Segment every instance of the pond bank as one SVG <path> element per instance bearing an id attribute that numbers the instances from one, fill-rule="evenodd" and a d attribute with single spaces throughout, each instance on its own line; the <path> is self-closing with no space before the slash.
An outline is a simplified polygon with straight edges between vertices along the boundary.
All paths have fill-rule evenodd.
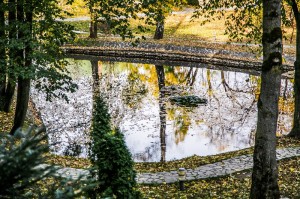
<path id="1" fill-rule="evenodd" d="M 253 154 L 245 155 L 235 157 L 218 162 L 201 166 L 194 169 L 186 169 L 186 176 L 184 180 L 185 181 L 195 180 L 208 178 L 212 178 L 224 176 L 238 172 L 250 169 L 253 167 Z M 137 178 L 137 182 L 140 184 L 153 184 L 174 183 L 178 181 L 178 174 L 176 170 L 172 171 L 169 171 L 153 173 L 138 173 Z M 84 169 L 66 168 L 62 168 L 58 170 L 58 175 L 62 177 L 71 177 L 76 179 L 80 176 L 84 176 L 89 175 L 89 171 Z M 287 159 L 288 158 L 300 156 L 300 147 L 292 148 L 277 149 L 277 160 Z"/>
<path id="2" fill-rule="evenodd" d="M 146 60 L 148 59 L 152 59 L 163 62 L 181 62 L 200 63 L 212 65 L 221 66 L 239 69 L 252 70 L 260 71 L 262 63 L 260 59 L 257 58 L 255 54 L 248 52 L 239 52 L 228 50 L 209 48 L 189 46 L 182 45 L 182 46 L 170 44 L 160 44 L 144 42 L 134 46 L 129 42 L 121 42 L 115 41 L 111 42 L 107 41 L 100 41 L 94 46 L 87 46 L 83 45 L 81 46 L 65 45 L 63 48 L 67 54 L 78 55 L 87 55 L 103 57 L 110 57 L 114 58 L 117 57 Z M 290 64 L 293 62 L 293 58 L 286 56 L 287 64 L 283 66 L 284 72 L 293 70 L 293 66 Z"/>

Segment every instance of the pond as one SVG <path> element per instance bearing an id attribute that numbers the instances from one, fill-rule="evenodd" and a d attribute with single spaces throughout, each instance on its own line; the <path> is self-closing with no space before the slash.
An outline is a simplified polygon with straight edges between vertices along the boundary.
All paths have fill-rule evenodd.
<path id="1" fill-rule="evenodd" d="M 167 161 L 195 155 L 206 156 L 242 149 L 253 145 L 257 119 L 257 108 L 256 104 L 259 93 L 260 78 L 257 74 L 213 69 L 209 66 L 174 66 L 95 60 L 78 60 L 70 58 L 68 67 L 74 80 L 78 84 L 79 88 L 76 92 L 68 94 L 69 104 L 60 98 L 50 102 L 45 101 L 45 96 L 33 89 L 31 95 L 32 99 L 40 113 L 50 135 L 49 140 L 51 144 L 55 143 L 52 149 L 54 153 L 84 157 L 88 154 L 86 146 L 89 140 L 89 129 L 91 124 L 93 97 L 93 73 L 100 77 L 100 92 L 105 95 L 113 121 L 113 125 L 119 127 L 125 136 L 126 143 L 133 156 L 134 161 L 139 162 Z M 292 94 L 292 79 L 283 78 L 279 105 L 280 111 L 277 135 L 288 133 L 291 128 L 293 103 Z M 183 97 L 190 96 L 203 100 L 198 104 L 192 106 L 173 103 L 171 99 L 179 96 Z"/>

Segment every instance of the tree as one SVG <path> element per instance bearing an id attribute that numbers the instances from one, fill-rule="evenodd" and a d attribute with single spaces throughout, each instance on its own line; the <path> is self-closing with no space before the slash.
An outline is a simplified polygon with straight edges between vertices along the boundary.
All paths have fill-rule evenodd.
<path id="1" fill-rule="evenodd" d="M 244 41 L 245 39 L 249 42 L 253 41 L 257 42 L 261 42 L 261 35 L 262 27 L 260 23 L 262 17 L 261 13 L 262 5 L 262 0 L 229 1 L 221 1 L 213 0 L 211 1 L 204 1 L 200 6 L 195 16 L 203 16 L 207 19 L 202 23 L 205 23 L 211 20 L 219 19 L 225 16 L 225 20 L 226 28 L 225 33 L 229 35 L 229 37 L 238 41 Z M 299 1 L 293 0 L 285 0 L 281 9 L 282 19 L 283 25 L 288 26 L 292 26 L 294 19 L 296 23 L 296 60 L 294 64 L 295 71 L 294 76 L 294 96 L 295 100 L 294 107 L 294 113 L 293 126 L 291 131 L 287 136 L 296 137 L 300 138 L 300 79 L 299 81 L 300 73 L 300 27 L 300 17 L 298 5 Z M 226 15 L 226 11 L 234 7 L 234 12 Z M 294 18 L 288 17 L 291 9 L 294 16 Z M 217 15 L 217 17 L 213 18 L 210 16 Z"/>
<path id="2" fill-rule="evenodd" d="M 254 41 L 259 42 L 261 39 L 263 46 L 263 61 L 261 79 L 261 91 L 258 103 L 258 117 L 257 130 L 255 138 L 254 164 L 252 177 L 251 198 L 279 198 L 279 190 L 277 181 L 278 175 L 276 156 L 276 134 L 278 111 L 278 98 L 279 100 L 282 66 L 282 42 L 281 19 L 281 13 L 286 14 L 281 6 L 281 1 L 277 0 L 268 1 L 266 0 L 228 1 L 224 0 L 220 1 L 216 0 L 204 1 L 197 13 L 195 17 L 201 15 L 207 18 L 206 22 L 217 19 L 225 18 L 226 29 L 225 32 L 229 37 L 238 41 Z M 227 13 L 226 11 L 233 8 L 233 12 Z M 212 18 L 211 15 L 217 15 L 217 18 Z M 263 18 L 263 23 L 260 22 Z M 263 34 L 260 33 L 263 29 Z"/>
<path id="3" fill-rule="evenodd" d="M 60 18 L 62 12 L 57 6 L 57 0 L 44 0 L 40 1 L 28 0 L 11 1 L 0 1 L 1 13 L 5 12 L 4 17 L 5 23 L 1 27 L 2 33 L 0 36 L 1 47 L 0 51 L 4 52 L 0 60 L 0 110 L 8 111 L 14 91 L 15 83 L 18 82 L 17 99 L 15 114 L 14 125 L 11 131 L 11 135 L 17 129 L 23 125 L 27 109 L 28 103 L 31 80 L 35 80 L 35 86 L 46 93 L 47 100 L 51 100 L 54 97 L 62 97 L 67 99 L 65 91 L 75 91 L 76 85 L 72 83 L 71 78 L 67 75 L 67 71 L 65 67 L 66 63 L 62 58 L 64 53 L 60 46 L 67 42 L 71 41 L 74 37 L 74 33 L 71 32 L 72 27 L 56 20 L 56 18 Z M 60 90 L 57 92 L 52 92 L 55 90 Z M 5 33 L 3 36 L 3 28 Z"/>
<path id="4" fill-rule="evenodd" d="M 141 38 L 145 40 L 145 37 L 137 37 L 137 33 L 141 32 L 142 33 L 149 29 L 139 24 L 137 30 L 133 30 L 130 24 L 130 20 L 135 20 L 144 21 L 146 25 L 155 25 L 156 29 L 154 39 L 162 39 L 164 32 L 164 25 L 166 16 L 170 13 L 175 6 L 179 6 L 186 3 L 186 0 L 169 0 L 165 1 L 159 0 L 144 0 L 139 2 L 132 0 L 122 0 L 124 1 L 117 0 L 113 1 L 99 0 L 88 0 L 87 4 L 90 10 L 91 17 L 90 36 L 92 38 L 97 38 L 97 23 L 100 17 L 108 24 L 113 34 L 118 34 L 124 39 L 128 38 L 131 39 L 135 39 L 136 42 L 139 42 Z M 145 14 L 145 17 L 139 16 L 138 17 L 138 13 L 142 13 Z"/>
<path id="5" fill-rule="evenodd" d="M 137 31 L 133 31 L 133 30 L 130 24 L 130 20 L 140 20 L 137 14 L 141 11 L 141 3 L 137 1 L 133 0 L 116 0 L 112 1 L 102 0 L 87 0 L 86 4 L 89 8 L 91 17 L 90 34 L 90 38 L 97 38 L 97 24 L 100 17 L 102 22 L 103 21 L 108 25 L 110 29 L 112 34 L 116 34 L 121 36 L 123 40 L 127 38 L 134 39 L 138 42 L 140 39 L 140 37 L 136 37 L 136 33 L 140 31 L 140 32 L 144 32 L 146 30 L 144 26 L 139 25 Z"/>
<path id="6" fill-rule="evenodd" d="M 213 0 L 209 1 L 203 1 L 201 2 L 193 16 L 195 18 L 201 16 L 205 17 L 201 25 L 209 22 L 218 20 L 223 19 L 225 23 L 225 32 L 232 40 L 240 42 L 252 42 L 259 43 L 261 42 L 262 28 L 261 19 L 262 21 L 262 0 L 235 0 L 231 1 L 225 0 Z"/>
<path id="7" fill-rule="evenodd" d="M 287 1 L 292 8 L 295 17 L 296 25 L 296 60 L 294 64 L 295 71 L 294 76 L 294 114 L 293 127 L 291 131 L 288 135 L 288 136 L 300 138 L 300 15 L 298 7 L 296 0 L 290 0 L 292 1 Z"/>
<path id="8" fill-rule="evenodd" d="M 0 172 L 1 185 L 0 196 L 20 196 L 24 194 L 26 190 L 38 181 L 54 173 L 54 168 L 48 166 L 44 168 L 40 167 L 41 168 L 33 169 L 44 161 L 42 154 L 48 151 L 48 146 L 41 144 L 43 140 L 46 140 L 46 136 L 42 134 L 43 129 L 39 129 L 35 132 L 35 128 L 31 128 L 25 134 L 25 140 L 20 142 L 22 144 L 17 144 L 17 137 L 24 137 L 20 131 L 16 132 L 15 137 L 11 136 L 1 132 L 1 142 L 0 149 L 1 155 Z"/>
<path id="9" fill-rule="evenodd" d="M 23 44 L 22 48 L 18 50 L 17 58 L 20 65 L 24 65 L 22 67 L 24 71 L 30 70 L 33 61 L 31 57 L 32 53 L 31 41 L 32 39 L 31 35 L 32 31 L 33 21 L 33 12 L 32 14 L 33 7 L 32 0 L 27 0 L 26 2 L 22 2 L 25 0 L 20 0 L 22 1 L 17 1 L 17 19 L 19 23 L 25 22 L 23 23 L 27 25 L 25 25 L 21 28 L 18 29 L 18 38 Z M 23 126 L 25 119 L 28 106 L 30 89 L 30 77 L 26 75 L 20 75 L 18 76 L 17 99 L 16 108 L 14 120 L 14 124 L 11 130 L 11 134 L 16 131 L 19 127 Z M 24 4 L 28 4 L 25 6 Z"/>
<path id="10" fill-rule="evenodd" d="M 136 173 L 133 169 L 133 160 L 131 159 L 131 155 L 125 143 L 123 134 L 117 129 L 113 129 L 110 122 L 111 118 L 106 104 L 103 98 L 99 92 L 99 78 L 96 64 L 93 64 L 93 77 L 94 81 L 93 86 L 94 92 L 93 101 L 94 99 L 92 126 L 91 133 L 90 158 L 92 163 L 96 168 L 96 173 L 92 172 L 93 176 L 97 177 L 99 185 L 91 195 L 92 198 L 96 198 L 96 196 L 105 197 L 110 197 L 114 195 L 118 198 L 139 198 L 139 193 L 136 189 Z"/>
<path id="11" fill-rule="evenodd" d="M 252 177 L 251 198 L 280 198 L 278 183 L 278 172 L 276 156 L 276 135 L 278 112 L 278 101 L 280 93 L 281 76 L 282 70 L 282 42 L 281 19 L 281 0 L 271 0 L 273 1 L 263 0 L 263 35 L 262 39 L 263 49 L 263 62 L 261 78 L 261 89 L 258 104 L 258 116 L 257 129 L 255 137 L 254 162 Z"/>
<path id="12" fill-rule="evenodd" d="M 97 38 L 97 34 L 98 18 L 97 12 L 94 10 L 96 9 L 95 6 L 95 2 L 94 0 L 90 0 L 86 2 L 87 7 L 88 6 L 90 14 L 90 33 L 89 37 L 92 38 Z"/>
<path id="13" fill-rule="evenodd" d="M 144 0 L 143 3 L 144 12 L 147 18 L 146 19 L 146 23 L 150 25 L 155 25 L 156 27 L 154 38 L 155 39 L 160 40 L 158 39 L 163 39 L 164 31 L 165 19 L 167 15 L 171 12 L 174 7 L 179 6 L 186 3 L 186 1 L 184 0 L 168 0 L 162 1 L 164 0 Z"/>
<path id="14" fill-rule="evenodd" d="M 6 55 L 8 50 L 9 55 L 13 55 L 15 51 L 14 49 L 9 50 L 6 47 L 8 43 L 8 37 L 12 42 L 16 37 L 16 32 L 15 28 L 12 24 L 16 22 L 16 13 L 15 6 L 7 7 L 14 2 L 10 0 L 8 5 L 4 1 L 0 1 L 1 8 L 0 9 L 1 26 L 0 29 L 0 46 L 1 44 L 0 51 L 0 88 L 0 111 L 9 112 L 13 97 L 15 89 L 16 82 L 16 78 L 13 72 L 7 71 L 9 66 L 12 70 L 14 66 L 11 60 L 9 63 Z M 5 23 L 6 19 L 5 14 L 8 9 L 8 20 L 9 24 L 8 25 Z M 8 31 L 8 35 L 5 34 L 5 31 Z M 13 47 L 13 44 L 9 45 Z"/>
<path id="15" fill-rule="evenodd" d="M 2 7 L 0 7 L 0 23 L 1 21 L 0 30 L 0 36 L 1 40 L 0 47 L 0 62 L 3 64 L 0 64 L 2 66 L 4 66 L 5 64 L 6 59 L 5 56 L 5 49 L 3 44 L 5 39 L 5 28 L 4 30 L 5 24 L 5 9 Z M 2 75 L 0 77 L 0 111 L 4 111 L 5 96 L 6 84 L 6 76 L 2 76 Z M 4 68 L 2 67 L 0 69 L 0 74 L 2 74 L 4 74 Z M 3 0 L 1 0 L 0 2 L 0 6 L 4 4 Z"/>

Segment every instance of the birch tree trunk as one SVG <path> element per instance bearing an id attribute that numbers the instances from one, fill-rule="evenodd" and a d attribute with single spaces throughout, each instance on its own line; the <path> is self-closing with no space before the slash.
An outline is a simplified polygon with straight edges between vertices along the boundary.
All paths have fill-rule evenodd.
<path id="1" fill-rule="evenodd" d="M 257 130 L 255 138 L 255 146 L 253 159 L 254 163 L 252 177 L 252 182 L 250 198 L 254 199 L 279 198 L 280 196 L 278 184 L 278 171 L 276 157 L 276 133 L 278 113 L 278 101 L 280 92 L 282 56 L 282 42 L 281 19 L 281 0 L 263 0 L 263 37 L 262 41 L 263 45 L 263 62 L 261 78 L 261 90 L 258 102 L 258 113 Z"/>
<path id="2" fill-rule="evenodd" d="M 159 96 L 159 107 L 160 125 L 160 135 L 161 153 L 161 158 L 160 162 L 165 162 L 166 160 L 166 103 L 164 97 L 165 99 L 165 94 L 162 90 L 163 87 L 165 87 L 165 78 L 164 67 L 161 65 L 155 65 L 156 69 L 157 76 L 158 80 Z"/>

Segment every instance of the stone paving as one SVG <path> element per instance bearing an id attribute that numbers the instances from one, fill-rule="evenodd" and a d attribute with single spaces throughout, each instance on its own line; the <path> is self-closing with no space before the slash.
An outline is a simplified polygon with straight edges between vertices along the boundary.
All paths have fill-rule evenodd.
<path id="1" fill-rule="evenodd" d="M 237 172 L 253 168 L 253 154 L 248 155 L 244 155 L 224 160 L 223 161 L 205 165 L 200 166 L 194 169 L 186 169 L 186 181 L 190 180 L 203 179 L 207 178 L 223 176 Z M 141 184 L 154 184 L 169 183 L 173 183 L 178 181 L 178 176 L 177 171 L 171 171 L 167 172 L 147 173 L 137 173 L 137 182 Z M 84 169 L 66 168 L 62 168 L 58 170 L 57 175 L 63 177 L 70 177 L 74 179 L 78 178 L 80 175 L 85 176 L 89 175 L 89 171 Z M 291 148 L 277 149 L 276 153 L 277 155 L 277 160 L 283 159 L 296 156 L 300 156 L 300 147 L 295 148 Z"/>

